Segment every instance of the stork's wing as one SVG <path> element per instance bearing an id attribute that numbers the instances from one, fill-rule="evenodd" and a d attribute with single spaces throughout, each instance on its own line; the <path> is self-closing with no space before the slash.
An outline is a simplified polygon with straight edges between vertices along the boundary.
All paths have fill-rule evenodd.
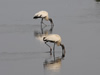
<path id="1" fill-rule="evenodd" d="M 61 37 L 59 35 L 53 34 L 48 35 L 45 39 L 46 40 L 57 42 L 57 41 L 61 42 Z"/>
<path id="2" fill-rule="evenodd" d="M 33 16 L 42 17 L 42 18 L 48 16 L 48 12 L 44 11 L 41 11 L 37 13 Z"/>

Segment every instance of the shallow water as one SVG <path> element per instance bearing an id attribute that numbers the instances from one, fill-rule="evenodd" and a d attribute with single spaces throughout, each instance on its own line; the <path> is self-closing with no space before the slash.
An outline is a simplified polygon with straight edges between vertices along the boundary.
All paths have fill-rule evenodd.
<path id="1" fill-rule="evenodd" d="M 0 75 L 67 75 L 65 74 L 72 75 L 100 75 L 100 3 L 97 3 L 93 0 L 63 0 L 59 1 L 53 0 L 47 1 L 49 0 L 41 0 L 43 1 L 37 0 L 36 1 L 30 0 L 14 0 L 16 1 L 11 0 L 7 1 L 8 0 L 1 0 L 0 3 L 0 54 Z M 55 55 L 50 55 L 49 50 L 49 48 L 45 45 L 43 41 L 41 41 L 41 37 L 42 33 L 57 34 L 59 34 L 62 38 L 62 42 L 65 46 L 66 52 L 64 59 L 62 56 L 62 51 L 61 47 L 56 46 L 55 51 Z M 40 23 L 40 19 L 36 20 L 33 20 L 32 18 L 36 12 L 40 11 L 41 10 L 47 10 L 52 18 L 53 18 L 54 24 L 55 25 L 52 31 L 50 31 L 51 25 L 50 27 L 49 22 L 44 22 L 48 24 L 49 25 L 42 30 L 44 31 L 41 31 Z M 54 45 L 49 43 L 51 47 L 52 46 Z"/>

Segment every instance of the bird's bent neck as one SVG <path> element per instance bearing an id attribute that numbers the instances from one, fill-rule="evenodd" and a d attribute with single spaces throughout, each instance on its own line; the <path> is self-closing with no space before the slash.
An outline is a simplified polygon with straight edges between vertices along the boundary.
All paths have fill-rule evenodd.
<path id="1" fill-rule="evenodd" d="M 64 45 L 62 44 L 59 45 L 63 48 L 61 49 L 65 49 Z"/>
<path id="2" fill-rule="evenodd" d="M 65 57 L 65 48 L 63 44 L 60 44 L 60 45 L 62 48 L 62 57 Z"/>
<path id="3" fill-rule="evenodd" d="M 54 26 L 53 21 L 50 17 L 49 20 L 52 26 L 53 24 Z"/>

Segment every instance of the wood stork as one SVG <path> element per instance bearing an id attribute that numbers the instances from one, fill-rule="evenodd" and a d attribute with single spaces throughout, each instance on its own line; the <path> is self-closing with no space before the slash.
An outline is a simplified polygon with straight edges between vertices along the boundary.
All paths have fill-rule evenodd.
<path id="1" fill-rule="evenodd" d="M 40 11 L 38 12 L 34 15 L 33 19 L 41 18 L 41 26 L 43 24 L 47 26 L 47 25 L 43 23 L 43 19 L 47 20 L 45 21 L 50 21 L 52 28 L 54 26 L 53 21 L 51 18 L 50 19 L 47 11 Z"/>
<path id="2" fill-rule="evenodd" d="M 49 34 L 49 35 L 43 38 L 43 40 L 45 43 L 50 49 L 50 54 L 52 52 L 52 48 L 46 43 L 49 42 L 54 43 L 53 50 L 54 52 L 55 48 L 55 43 L 57 46 L 61 46 L 62 48 L 62 52 L 66 53 L 65 52 L 65 48 L 63 44 L 61 44 L 61 37 L 57 34 Z"/>

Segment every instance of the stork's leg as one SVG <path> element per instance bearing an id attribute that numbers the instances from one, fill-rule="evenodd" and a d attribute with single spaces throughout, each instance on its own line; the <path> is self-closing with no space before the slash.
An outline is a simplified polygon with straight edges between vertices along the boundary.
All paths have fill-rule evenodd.
<path id="1" fill-rule="evenodd" d="M 55 60 L 55 44 L 54 42 L 53 50 L 54 62 Z"/>
<path id="2" fill-rule="evenodd" d="M 43 17 L 41 20 L 41 25 L 43 24 L 46 25 L 42 28 L 45 28 L 47 26 L 43 21 Z"/>
<path id="3" fill-rule="evenodd" d="M 46 41 L 45 43 L 50 49 L 50 53 L 52 53 L 52 49 L 47 43 Z"/>
<path id="4" fill-rule="evenodd" d="M 54 42 L 53 51 L 54 53 L 55 51 L 55 44 Z"/>
<path id="5" fill-rule="evenodd" d="M 54 61 L 55 63 L 55 52 L 53 52 Z"/>
<path id="6" fill-rule="evenodd" d="M 42 20 L 42 22 L 45 26 L 46 27 L 47 26 Z"/>
<path id="7" fill-rule="evenodd" d="M 42 17 L 41 22 L 41 26 L 42 28 L 43 19 Z"/>
<path id="8" fill-rule="evenodd" d="M 43 18 L 41 20 L 41 31 L 43 35 L 43 27 L 42 29 Z"/>

